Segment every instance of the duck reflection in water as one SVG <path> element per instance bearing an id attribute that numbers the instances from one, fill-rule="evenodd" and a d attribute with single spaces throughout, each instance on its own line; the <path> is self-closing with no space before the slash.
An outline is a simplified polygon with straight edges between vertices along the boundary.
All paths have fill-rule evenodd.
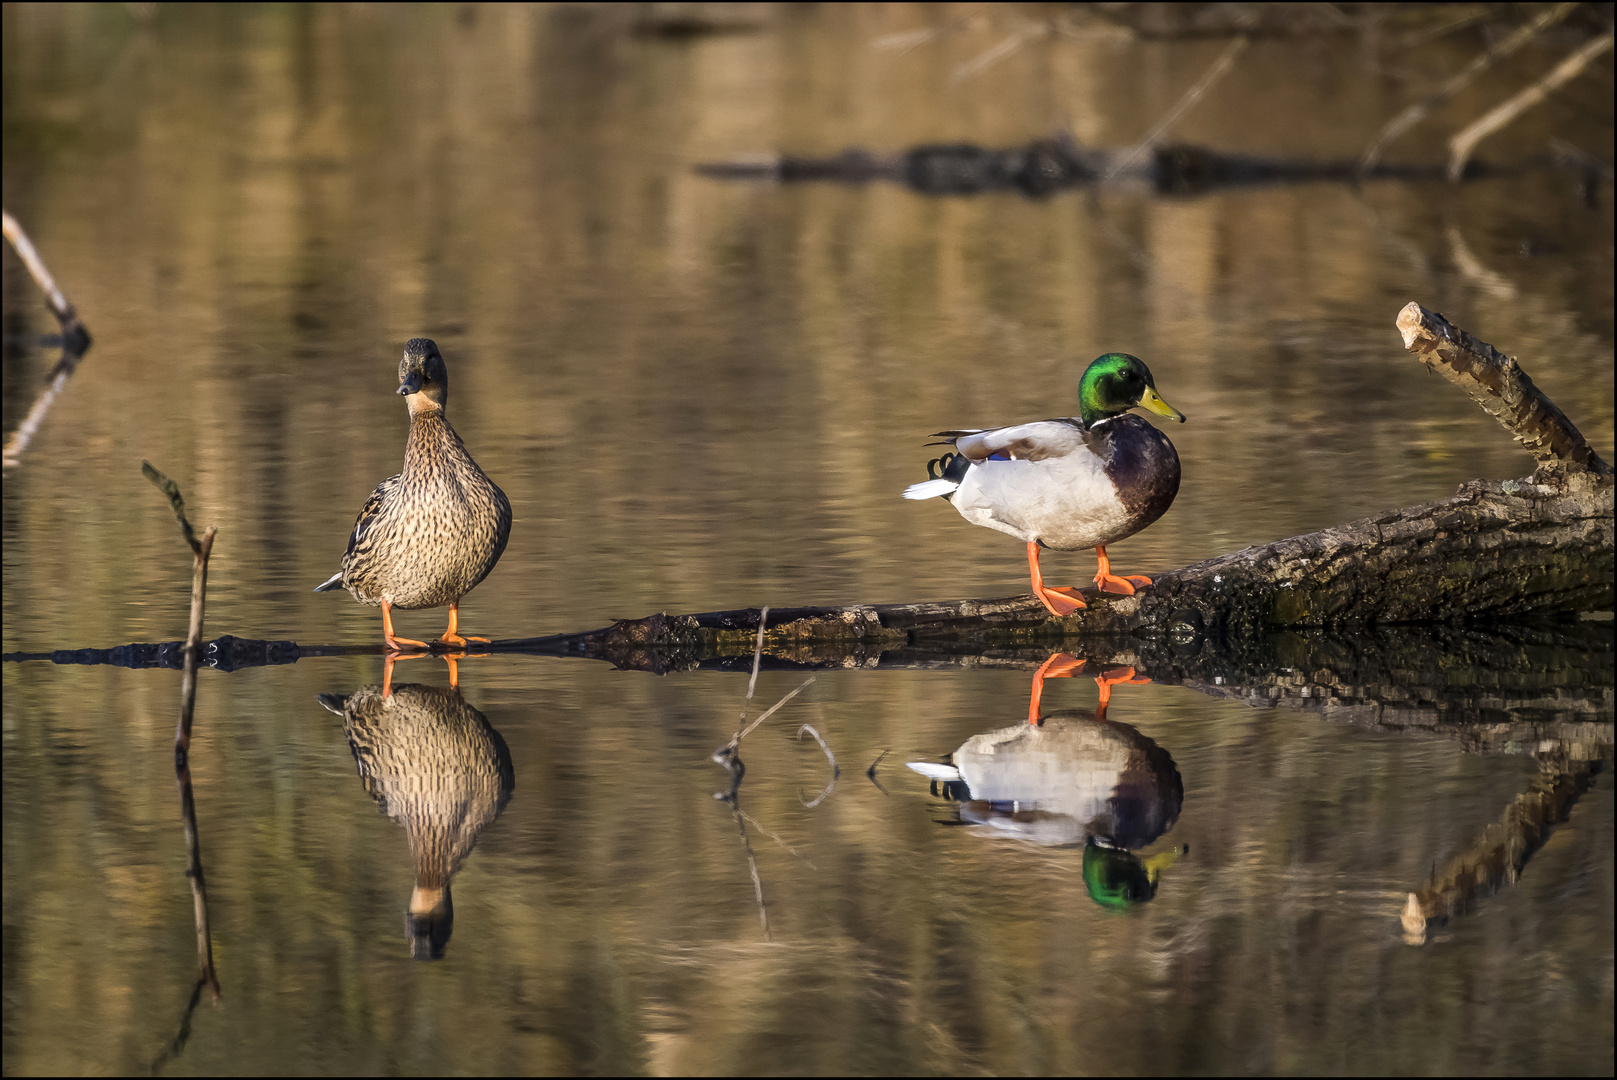
<path id="1" fill-rule="evenodd" d="M 1172 829 L 1183 802 L 1182 780 L 1169 753 L 1132 726 L 1106 718 L 1112 685 L 1144 682 L 1132 668 L 1112 669 L 1095 678 L 1101 696 L 1095 710 L 1041 711 L 1044 679 L 1072 676 L 1083 669 L 1085 661 L 1057 652 L 1033 676 L 1028 721 L 972 737 L 941 764 L 914 762 L 908 766 L 931 780 L 933 792 L 954 803 L 959 823 L 979 828 L 980 832 L 1052 846 L 1084 845 L 1083 874 L 1090 896 L 1103 907 L 1122 908 L 1153 899 L 1161 872 L 1185 853 L 1178 848 L 1142 859 L 1133 854 Z"/>
<path id="2" fill-rule="evenodd" d="M 319 694 L 321 704 L 344 719 L 344 729 L 364 787 L 385 814 L 405 827 L 416 877 L 404 923 L 413 957 L 422 960 L 441 959 L 454 926 L 450 882 L 470 853 L 479 834 L 499 817 L 514 790 L 514 772 L 508 746 L 484 715 L 463 700 L 458 689 L 412 684 L 390 685 L 364 687 L 347 695 Z"/>

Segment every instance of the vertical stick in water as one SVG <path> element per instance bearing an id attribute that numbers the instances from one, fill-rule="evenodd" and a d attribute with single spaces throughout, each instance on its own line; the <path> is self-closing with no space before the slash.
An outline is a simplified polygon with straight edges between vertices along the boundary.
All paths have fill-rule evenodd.
<path id="1" fill-rule="evenodd" d="M 216 531 L 211 525 L 199 540 L 187 518 L 182 495 L 174 481 L 144 461 L 141 470 L 167 497 L 193 555 L 193 575 L 187 639 L 185 645 L 180 708 L 175 739 L 175 765 L 188 853 L 187 877 L 192 890 L 197 949 L 197 990 L 207 986 L 213 1001 L 217 1001 L 221 993 L 214 966 L 203 867 L 196 818 L 193 786 L 189 770 L 189 754 L 203 626 L 208 562 Z M 198 998 L 193 993 L 192 1008 Z"/>

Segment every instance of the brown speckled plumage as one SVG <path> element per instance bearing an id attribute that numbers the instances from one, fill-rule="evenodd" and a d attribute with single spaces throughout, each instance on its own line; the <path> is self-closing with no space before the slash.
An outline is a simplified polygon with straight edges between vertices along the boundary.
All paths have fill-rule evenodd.
<path id="1" fill-rule="evenodd" d="M 434 342 L 420 337 L 409 342 L 399 369 L 401 395 L 408 393 L 411 415 L 403 472 L 380 483 L 361 510 L 341 564 L 341 574 L 321 588 L 344 587 L 362 603 L 410 609 L 432 608 L 456 603 L 493 569 L 507 544 L 512 513 L 506 496 L 479 468 L 444 415 L 448 374 Z"/>

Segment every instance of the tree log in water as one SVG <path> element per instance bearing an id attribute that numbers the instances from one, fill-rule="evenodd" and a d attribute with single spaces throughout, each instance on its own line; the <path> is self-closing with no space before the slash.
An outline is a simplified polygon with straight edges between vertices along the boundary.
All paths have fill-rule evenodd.
<path id="1" fill-rule="evenodd" d="M 1058 619 L 1031 596 L 927 603 L 775 609 L 770 617 L 770 651 L 812 641 L 862 642 L 878 647 L 951 640 L 985 647 L 1080 635 L 1222 637 L 1285 628 L 1346 628 L 1385 624 L 1422 624 L 1529 616 L 1549 612 L 1610 611 L 1614 604 L 1613 472 L 1557 407 L 1542 395 L 1516 362 L 1413 302 L 1397 318 L 1407 348 L 1473 396 L 1540 462 L 1536 474 L 1520 480 L 1468 482 L 1450 499 L 1402 509 L 1226 555 L 1161 575 L 1132 597 L 1083 591 L 1088 608 Z M 748 646 L 759 622 L 757 608 L 675 616 L 660 614 L 569 637 L 581 651 L 621 655 L 636 648 Z M 530 639 L 502 644 L 517 648 L 560 639 Z"/>

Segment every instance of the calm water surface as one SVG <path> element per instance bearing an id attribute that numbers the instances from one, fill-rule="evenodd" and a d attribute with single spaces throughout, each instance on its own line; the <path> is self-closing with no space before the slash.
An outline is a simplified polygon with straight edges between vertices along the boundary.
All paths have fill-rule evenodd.
<path id="1" fill-rule="evenodd" d="M 97 341 L 3 493 L 5 651 L 98 647 L 183 637 L 191 564 L 141 459 L 178 480 L 197 523 L 217 525 L 206 634 L 340 644 L 379 642 L 376 610 L 309 589 L 333 572 L 357 507 L 400 462 L 407 420 L 392 387 L 402 340 L 432 335 L 451 365 L 451 419 L 516 511 L 504 561 L 462 609 L 466 629 L 504 638 L 580 630 L 651 612 L 1011 595 L 1027 583 L 1018 544 L 896 494 L 923 473 L 927 431 L 1069 413 L 1083 363 L 1114 348 L 1141 355 L 1188 424 L 1173 427 L 1185 484 L 1165 519 L 1110 551 L 1125 573 L 1153 572 L 1530 470 L 1502 430 L 1402 351 L 1392 320 L 1414 298 L 1516 356 L 1608 458 L 1613 444 L 1612 195 L 1543 169 L 1471 183 L 1271 186 L 1169 201 L 1128 185 L 1054 197 L 929 198 L 897 186 L 723 184 L 691 166 L 760 150 L 813 155 L 954 139 L 1005 147 L 1064 127 L 1090 145 L 1136 142 L 1224 46 L 1057 35 L 962 80 L 950 76 L 1014 27 L 978 22 L 908 52 L 871 42 L 954 16 L 917 9 L 754 9 L 757 31 L 673 40 L 632 35 L 623 15 L 582 8 L 157 8 L 11 5 L 4 12 L 5 205 L 28 229 Z M 1041 810 L 958 802 L 909 769 L 1026 719 L 1030 671 L 996 666 L 828 671 L 742 743 L 742 787 L 708 757 L 734 733 L 746 679 L 713 670 L 655 676 L 582 660 L 495 655 L 460 665 L 463 694 L 401 692 L 454 767 L 420 763 L 325 708 L 381 681 L 380 655 L 201 675 L 192 765 L 222 998 L 181 1025 L 195 977 L 194 931 L 172 755 L 179 672 L 8 662 L 4 676 L 4 1071 L 377 1072 L 1611 1072 L 1613 1067 L 1613 810 L 1610 774 L 1600 775 L 1516 881 L 1412 946 L 1398 924 L 1404 897 L 1493 826 L 1539 770 L 1530 742 L 1483 754 L 1463 734 L 1375 731 L 1155 683 L 1114 689 L 1106 739 L 1179 782 L 1167 829 L 1125 846 L 1156 888 L 1117 904 L 1102 847 L 1036 843 Z M 1461 33 L 1410 52 L 1353 34 L 1259 42 L 1174 135 L 1223 150 L 1318 158 L 1353 156 L 1389 115 L 1466 62 L 1481 42 Z M 1609 66 L 1483 147 L 1491 160 L 1523 160 L 1560 139 L 1611 160 Z M 413 962 L 404 917 L 414 885 L 454 866 L 452 932 L 437 963 Z M 3 417 L 14 428 L 54 356 L 8 346 Z M 21 265 L 4 257 L 6 334 L 52 330 Z M 1097 686 L 1083 677 L 1047 684 L 1046 710 L 1093 710 Z M 1554 40 L 1504 66 L 1501 85 L 1520 86 L 1571 47 Z M 1501 89 L 1464 94 L 1433 126 L 1442 132 L 1498 102 Z M 1595 761 L 1610 761 L 1610 677 L 1592 721 Z M 411 660 L 395 681 L 447 688 L 441 660 Z M 753 713 L 799 685 L 801 673 L 765 671 Z M 1055 554 L 1048 575 L 1087 580 L 1091 557 Z M 442 611 L 402 614 L 402 634 L 437 633 Z M 1410 136 L 1398 159 L 1435 162 L 1440 146 Z M 827 758 L 800 724 L 821 733 L 843 769 L 829 795 Z"/>

